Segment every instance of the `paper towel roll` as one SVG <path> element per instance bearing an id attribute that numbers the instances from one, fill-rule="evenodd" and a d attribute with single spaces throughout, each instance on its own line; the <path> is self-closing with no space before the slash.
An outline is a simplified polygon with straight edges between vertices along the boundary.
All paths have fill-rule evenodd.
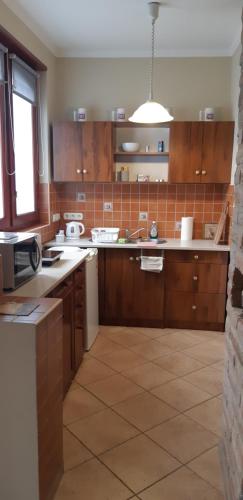
<path id="1" fill-rule="evenodd" d="M 181 222 L 181 240 L 183 241 L 187 241 L 192 240 L 193 228 L 193 217 L 182 217 Z"/>

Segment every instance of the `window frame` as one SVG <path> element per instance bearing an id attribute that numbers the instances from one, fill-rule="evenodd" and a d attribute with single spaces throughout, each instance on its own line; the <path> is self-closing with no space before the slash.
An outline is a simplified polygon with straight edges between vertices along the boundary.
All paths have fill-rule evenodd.
<path id="1" fill-rule="evenodd" d="M 12 66 L 9 54 L 14 53 L 28 65 L 36 71 L 47 71 L 46 66 L 34 56 L 10 34 L 0 25 L 0 42 L 8 49 L 8 55 L 5 54 L 5 70 L 6 78 L 10 84 L 0 85 L 0 109 L 4 111 L 0 115 L 0 143 L 2 155 L 2 169 L 4 200 L 4 218 L 0 220 L 0 230 L 10 231 L 27 228 L 40 222 L 39 209 L 39 143 L 40 139 L 39 126 L 39 112 L 38 108 L 41 103 L 32 104 L 33 145 L 34 188 L 35 206 L 35 211 L 24 214 L 17 215 L 16 199 L 14 165 L 14 154 L 11 125 L 11 116 L 13 120 L 13 99 L 12 78 Z M 37 96 L 40 94 L 37 86 Z M 40 85 L 37 79 L 36 86 Z M 9 171 L 13 175 L 7 175 Z"/>

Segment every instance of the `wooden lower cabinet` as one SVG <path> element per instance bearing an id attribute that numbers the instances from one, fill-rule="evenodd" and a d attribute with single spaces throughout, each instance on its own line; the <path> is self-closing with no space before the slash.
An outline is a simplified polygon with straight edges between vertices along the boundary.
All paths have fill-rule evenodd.
<path id="1" fill-rule="evenodd" d="M 86 324 L 85 309 L 85 265 L 83 262 L 76 271 L 71 274 L 48 295 L 50 297 L 63 299 L 63 394 L 65 395 L 68 390 L 75 375 L 82 361 L 84 349 L 84 337 Z"/>
<path id="2" fill-rule="evenodd" d="M 164 305 L 164 290 L 163 273 L 153 273 L 140 270 L 140 261 L 141 251 L 133 249 L 101 249 L 99 252 L 99 279 L 100 301 L 99 307 L 101 324 L 130 326 L 163 327 Z M 160 251 L 156 250 L 154 251 L 144 251 L 143 254 L 161 255 Z"/>
<path id="3" fill-rule="evenodd" d="M 225 322 L 226 302 L 227 275 L 228 271 L 228 252 L 209 252 L 167 251 L 165 257 L 165 323 L 167 327 L 215 330 L 223 331 Z"/>

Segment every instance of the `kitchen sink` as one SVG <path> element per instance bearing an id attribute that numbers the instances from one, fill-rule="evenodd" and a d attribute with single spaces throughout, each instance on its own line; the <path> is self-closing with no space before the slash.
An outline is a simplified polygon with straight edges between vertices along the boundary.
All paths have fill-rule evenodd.
<path id="1" fill-rule="evenodd" d="M 156 239 L 141 237 L 139 238 L 129 239 L 125 240 L 125 243 L 130 244 L 134 244 L 138 245 L 141 243 L 149 243 L 162 244 L 166 243 L 166 240 L 164 239 L 158 238 L 160 239 Z"/>

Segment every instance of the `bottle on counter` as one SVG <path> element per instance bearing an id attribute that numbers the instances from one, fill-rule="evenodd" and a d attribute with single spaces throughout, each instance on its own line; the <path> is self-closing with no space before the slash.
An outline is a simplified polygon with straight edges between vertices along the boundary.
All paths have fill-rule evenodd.
<path id="1" fill-rule="evenodd" d="M 164 141 L 162 140 L 158 142 L 158 151 L 159 153 L 164 152 Z"/>
<path id="2" fill-rule="evenodd" d="M 59 243 L 63 243 L 65 240 L 64 230 L 59 230 L 59 231 L 56 235 L 56 242 Z"/>
<path id="3" fill-rule="evenodd" d="M 157 239 L 158 237 L 158 230 L 157 223 L 156 221 L 152 221 L 151 227 L 150 230 L 150 238 L 153 239 Z"/>

